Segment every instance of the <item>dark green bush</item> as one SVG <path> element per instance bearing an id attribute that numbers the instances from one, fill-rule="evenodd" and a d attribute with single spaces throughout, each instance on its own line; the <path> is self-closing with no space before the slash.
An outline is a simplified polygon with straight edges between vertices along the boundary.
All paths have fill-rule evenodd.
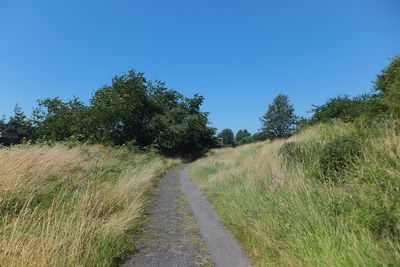
<path id="1" fill-rule="evenodd" d="M 294 142 L 287 142 L 281 146 L 278 152 L 280 156 L 281 156 L 287 161 L 291 163 L 298 162 L 302 162 L 304 159 L 304 154 L 302 149 L 302 145 L 298 143 Z"/>
<path id="2" fill-rule="evenodd" d="M 7 123 L 0 118 L 0 132 L 13 126 L 12 133 L 17 133 L 21 137 L 28 137 L 28 121 L 32 128 L 34 140 L 40 140 L 61 142 L 68 141 L 69 145 L 84 143 L 95 143 L 110 146 L 118 146 L 126 144 L 127 147 L 136 147 L 143 149 L 151 147 L 167 155 L 189 157 L 193 155 L 201 155 L 210 148 L 216 146 L 215 129 L 209 126 L 208 113 L 200 110 L 205 98 L 197 94 L 190 98 L 186 97 L 178 92 L 168 88 L 161 81 L 153 82 L 145 78 L 143 73 L 131 70 L 127 73 L 113 78 L 111 84 L 96 90 L 90 100 L 88 106 L 77 98 L 65 102 L 60 97 L 48 98 L 38 101 L 39 106 L 35 109 L 30 120 L 26 119 L 24 114 L 20 110 L 16 109 L 14 118 Z M 128 144 L 134 140 L 135 144 Z"/>
<path id="3" fill-rule="evenodd" d="M 249 144 L 254 142 L 254 140 L 252 136 L 247 136 L 243 138 L 238 142 L 238 146 L 239 145 Z"/>
<path id="4" fill-rule="evenodd" d="M 359 211 L 358 217 L 357 219 L 360 224 L 366 225 L 369 229 L 377 238 L 381 238 L 384 236 L 388 236 L 392 239 L 398 242 L 400 241 L 400 230 L 398 226 L 400 221 L 399 215 L 396 211 L 399 206 L 399 201 L 396 199 L 391 199 L 388 196 L 380 194 L 373 190 L 370 190 L 368 198 L 365 198 L 365 200 L 358 203 Z"/>
<path id="5" fill-rule="evenodd" d="M 337 182 L 341 182 L 345 174 L 351 167 L 361 152 L 361 143 L 357 137 L 351 136 L 341 136 L 325 144 L 321 151 L 319 162 L 319 166 L 322 173 L 321 180 L 328 181 Z"/>

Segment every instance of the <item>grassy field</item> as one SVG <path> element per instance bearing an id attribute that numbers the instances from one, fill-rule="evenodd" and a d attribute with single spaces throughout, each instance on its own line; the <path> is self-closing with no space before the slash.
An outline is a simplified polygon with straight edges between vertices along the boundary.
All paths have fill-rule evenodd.
<path id="1" fill-rule="evenodd" d="M 159 176 L 177 162 L 152 154 L 134 153 L 123 148 L 117 149 L 106 148 L 102 146 L 79 146 L 71 148 L 63 145 L 50 146 L 34 146 L 25 145 L 9 148 L 0 148 L 0 232 L 0 266 L 112 266 L 133 247 L 133 231 L 139 227 L 141 217 L 155 178 Z"/>
<path id="2" fill-rule="evenodd" d="M 257 266 L 398 266 L 400 262 L 400 185 L 400 139 L 398 122 L 393 121 L 374 126 L 341 124 L 321 125 L 307 129 L 289 139 L 245 145 L 234 149 L 230 148 L 211 151 L 208 156 L 195 162 L 190 171 L 190 176 L 210 200 L 226 225 L 243 245 Z"/>

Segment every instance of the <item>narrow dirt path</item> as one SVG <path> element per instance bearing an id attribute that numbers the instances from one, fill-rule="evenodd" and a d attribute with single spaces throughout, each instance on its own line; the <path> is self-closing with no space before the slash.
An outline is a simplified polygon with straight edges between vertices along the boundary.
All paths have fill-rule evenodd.
<path id="1" fill-rule="evenodd" d="M 189 180 L 187 166 L 184 166 L 178 170 L 171 171 L 159 182 L 154 204 L 149 208 L 149 216 L 145 219 L 143 232 L 140 239 L 137 243 L 136 251 L 123 266 L 141 266 L 145 267 L 170 266 L 209 266 L 212 261 L 216 267 L 244 267 L 251 266 L 241 247 L 234 239 L 229 231 L 219 223 L 218 217 L 212 207 Z"/>
<path id="2" fill-rule="evenodd" d="M 224 267 L 228 266 L 233 267 L 250 267 L 251 264 L 244 252 L 242 248 L 227 229 L 220 223 L 218 216 L 208 201 L 203 197 L 194 184 L 191 183 L 188 176 L 188 166 L 185 166 L 180 173 L 180 180 L 183 186 L 187 196 L 187 198 L 201 231 L 203 237 L 206 241 L 212 257 L 212 260 L 216 267 Z"/>
<path id="3" fill-rule="evenodd" d="M 137 243 L 136 251 L 123 266 L 136 267 L 180 266 L 184 267 L 188 266 L 204 266 L 210 258 L 207 248 L 186 199 L 183 189 L 179 180 L 179 170 L 172 170 L 164 178 L 159 181 L 155 198 L 155 203 L 150 207 L 148 216 L 143 224 L 144 228 L 140 238 Z"/>

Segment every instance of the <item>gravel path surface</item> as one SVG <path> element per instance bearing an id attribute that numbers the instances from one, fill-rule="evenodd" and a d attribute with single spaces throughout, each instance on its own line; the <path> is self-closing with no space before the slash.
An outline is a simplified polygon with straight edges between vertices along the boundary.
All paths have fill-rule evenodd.
<path id="1" fill-rule="evenodd" d="M 137 243 L 136 251 L 123 266 L 158 267 L 180 266 L 184 267 L 195 266 L 240 267 L 250 267 L 251 265 L 242 248 L 234 239 L 229 231 L 220 223 L 217 215 L 212 207 L 191 182 L 188 177 L 188 168 L 186 164 L 178 170 L 169 172 L 159 183 L 156 195 L 156 202 L 149 208 L 149 214 L 144 223 L 144 229 L 140 239 Z"/>
<path id="2" fill-rule="evenodd" d="M 159 181 L 158 187 L 155 198 L 155 203 L 150 207 L 148 216 L 143 224 L 144 228 L 139 241 L 137 242 L 136 251 L 123 266 L 138 266 L 142 267 L 173 266 L 204 266 L 210 259 L 207 247 L 194 218 L 191 210 L 188 204 L 179 179 L 179 174 L 176 170 L 168 173 L 164 178 Z"/>
<path id="3" fill-rule="evenodd" d="M 203 197 L 194 184 L 191 183 L 188 176 L 188 167 L 186 166 L 180 171 L 180 180 L 187 196 L 188 201 L 194 214 L 196 221 L 199 226 L 203 237 L 206 241 L 211 254 L 212 260 L 216 267 L 248 267 L 252 266 L 239 243 L 234 239 L 232 234 L 220 223 L 218 216 L 208 201 Z"/>

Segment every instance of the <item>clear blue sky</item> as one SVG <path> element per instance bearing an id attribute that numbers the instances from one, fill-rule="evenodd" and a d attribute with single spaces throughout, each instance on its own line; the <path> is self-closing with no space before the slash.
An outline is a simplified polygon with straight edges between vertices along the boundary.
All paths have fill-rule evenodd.
<path id="1" fill-rule="evenodd" d="M 227 127 L 234 129 L 247 128 L 254 133 L 259 127 L 259 118 L 265 111 L 268 104 L 278 92 L 289 94 L 298 115 L 307 115 L 313 104 L 322 104 L 327 98 L 341 94 L 356 95 L 370 90 L 372 81 L 380 70 L 388 63 L 388 59 L 400 52 L 400 0 L 340 0 L 330 1 L 314 0 L 236 1 L 186 0 L 100 1 L 68 0 L 62 1 L 46 0 L 25 1 L 11 0 L 0 0 L 0 114 L 10 115 L 16 102 L 29 114 L 37 99 L 58 96 L 67 99 L 75 95 L 87 102 L 94 90 L 110 82 L 111 78 L 132 68 L 145 72 L 148 78 L 163 80 L 169 86 L 188 96 L 198 92 L 207 98 L 203 109 L 210 112 L 210 119 L 215 127 L 221 129 Z"/>

